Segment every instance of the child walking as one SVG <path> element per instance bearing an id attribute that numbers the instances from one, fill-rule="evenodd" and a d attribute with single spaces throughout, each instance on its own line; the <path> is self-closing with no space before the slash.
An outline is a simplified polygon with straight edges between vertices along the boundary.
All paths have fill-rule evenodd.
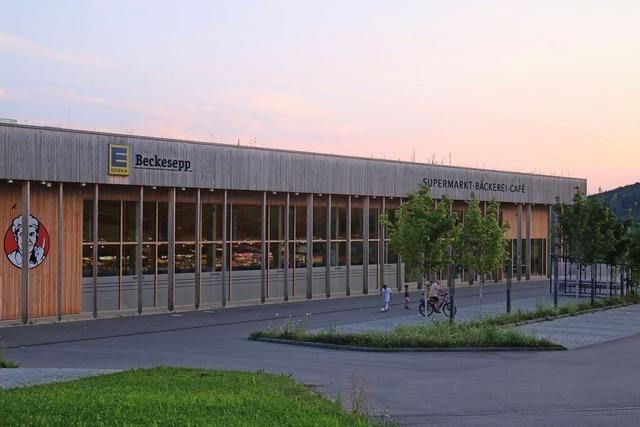
<path id="1" fill-rule="evenodd" d="M 389 310 L 389 305 L 391 297 L 391 293 L 392 293 L 391 289 L 387 287 L 385 283 L 380 291 L 380 292 L 383 297 L 383 307 L 381 311 L 385 312 Z"/>
<path id="2" fill-rule="evenodd" d="M 410 297 L 409 289 L 408 285 L 405 285 L 404 296 L 404 309 L 409 309 Z"/>

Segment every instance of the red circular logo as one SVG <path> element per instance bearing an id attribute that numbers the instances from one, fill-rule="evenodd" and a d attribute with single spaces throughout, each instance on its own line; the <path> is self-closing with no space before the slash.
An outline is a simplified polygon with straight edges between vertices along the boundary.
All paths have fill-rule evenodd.
<path id="1" fill-rule="evenodd" d="M 26 232 L 28 232 L 28 246 L 29 268 L 34 268 L 40 265 L 47 257 L 50 247 L 50 238 L 46 227 L 35 217 L 29 214 L 29 223 Z M 22 268 L 23 251 L 23 234 L 26 230 L 22 223 L 22 214 L 13 219 L 5 235 L 4 242 L 4 251 L 9 261 L 17 268 Z"/>

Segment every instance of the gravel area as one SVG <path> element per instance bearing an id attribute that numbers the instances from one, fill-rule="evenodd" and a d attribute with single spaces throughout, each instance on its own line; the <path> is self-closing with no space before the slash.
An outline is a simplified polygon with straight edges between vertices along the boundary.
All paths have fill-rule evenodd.
<path id="1" fill-rule="evenodd" d="M 85 369 L 63 368 L 8 368 L 4 369 L 0 369 L 0 388 L 4 389 L 18 387 L 62 381 L 69 381 L 89 376 L 102 375 L 117 372 L 120 370 L 106 369 Z"/>

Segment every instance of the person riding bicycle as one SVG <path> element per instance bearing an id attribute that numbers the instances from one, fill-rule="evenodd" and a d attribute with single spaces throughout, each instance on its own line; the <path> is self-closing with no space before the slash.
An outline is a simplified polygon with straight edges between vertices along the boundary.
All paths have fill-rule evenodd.
<path id="1" fill-rule="evenodd" d="M 429 291 L 430 295 L 430 302 L 433 306 L 436 312 L 440 312 L 441 301 L 441 297 L 447 294 L 442 289 L 438 280 L 431 283 Z"/>

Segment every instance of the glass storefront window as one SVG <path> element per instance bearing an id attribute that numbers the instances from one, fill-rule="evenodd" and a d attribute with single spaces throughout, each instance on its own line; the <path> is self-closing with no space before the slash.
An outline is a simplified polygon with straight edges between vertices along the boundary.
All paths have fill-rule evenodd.
<path id="1" fill-rule="evenodd" d="M 102 242 L 120 242 L 120 201 L 99 201 L 98 208 L 98 240 Z"/>
<path id="2" fill-rule="evenodd" d="M 313 242 L 313 267 L 326 267 L 326 242 Z"/>
<path id="3" fill-rule="evenodd" d="M 93 200 L 83 200 L 83 242 L 93 242 Z"/>
<path id="4" fill-rule="evenodd" d="M 231 270 L 257 270 L 261 269 L 261 243 L 235 243 L 231 245 Z"/>
<path id="5" fill-rule="evenodd" d="M 82 277 L 93 277 L 93 245 L 83 245 L 82 250 Z"/>
<path id="6" fill-rule="evenodd" d="M 363 265 L 363 242 L 361 241 L 352 241 L 351 248 L 351 265 Z"/>
<path id="7" fill-rule="evenodd" d="M 330 266 L 342 266 L 346 265 L 346 256 L 347 246 L 346 242 L 332 242 L 331 245 L 331 255 Z"/>
<path id="8" fill-rule="evenodd" d="M 122 245 L 122 276 L 131 276 L 136 274 L 136 246 L 138 245 L 132 244 L 134 245 Z"/>
<path id="9" fill-rule="evenodd" d="M 203 241 L 222 241 L 222 232 L 223 212 L 222 205 L 214 204 L 203 204 L 202 209 L 202 233 L 201 237 Z"/>
<path id="10" fill-rule="evenodd" d="M 124 201 L 123 204 L 123 241 L 128 242 L 137 242 L 136 229 L 136 207 L 137 203 L 130 201 Z"/>
<path id="11" fill-rule="evenodd" d="M 295 246 L 291 252 L 293 258 L 292 264 L 297 268 L 302 268 L 306 267 L 306 261 L 307 257 L 306 244 L 302 243 L 297 243 L 293 246 Z"/>
<path id="12" fill-rule="evenodd" d="M 143 245 L 142 262 L 143 275 L 151 275 L 155 274 L 156 250 L 156 245 Z"/>
<path id="13" fill-rule="evenodd" d="M 352 208 L 351 219 L 351 235 L 352 239 L 363 239 L 363 210 L 360 208 Z"/>
<path id="14" fill-rule="evenodd" d="M 347 208 L 338 207 L 336 208 L 332 208 L 332 215 L 331 238 L 335 240 L 339 240 L 346 239 L 346 232 L 347 228 L 346 226 L 347 212 Z"/>
<path id="15" fill-rule="evenodd" d="M 268 245 L 269 251 L 268 255 L 269 261 L 269 269 L 284 269 L 285 260 L 284 255 L 284 243 L 271 243 Z"/>
<path id="16" fill-rule="evenodd" d="M 191 244 L 176 244 L 175 252 L 175 273 L 191 273 L 195 272 L 195 245 Z"/>
<path id="17" fill-rule="evenodd" d="M 295 206 L 295 240 L 307 240 L 306 230 L 307 224 L 307 220 L 306 216 L 307 212 L 306 206 Z"/>
<path id="18" fill-rule="evenodd" d="M 143 202 L 143 241 L 156 241 L 156 202 Z"/>
<path id="19" fill-rule="evenodd" d="M 98 249 L 98 276 L 102 277 L 119 276 L 120 272 L 120 245 L 100 245 Z"/>
<path id="20" fill-rule="evenodd" d="M 327 208 L 323 206 L 319 207 L 313 207 L 313 240 L 326 240 L 326 216 Z"/>
<path id="21" fill-rule="evenodd" d="M 157 274 L 168 274 L 168 244 L 162 244 L 157 246 Z"/>
<path id="22" fill-rule="evenodd" d="M 157 207 L 158 213 L 157 217 L 158 227 L 158 241 L 162 241 L 164 242 L 168 241 L 168 203 L 158 203 Z"/>
<path id="23" fill-rule="evenodd" d="M 379 220 L 380 210 L 377 208 L 370 208 L 369 213 L 369 239 L 377 239 L 379 236 Z"/>
<path id="24" fill-rule="evenodd" d="M 188 242 L 195 241 L 196 204 L 178 203 L 176 205 L 176 241 L 186 241 Z"/>
<path id="25" fill-rule="evenodd" d="M 379 260 L 378 258 L 379 242 L 377 241 L 370 241 L 369 244 L 369 264 L 378 264 Z"/>
<path id="26" fill-rule="evenodd" d="M 204 244 L 202 250 L 202 271 L 205 272 L 221 271 L 222 267 L 222 250 L 223 248 L 221 244 Z"/>
<path id="27" fill-rule="evenodd" d="M 240 205 L 234 204 L 231 209 L 232 215 L 232 229 L 231 240 L 236 241 L 261 241 L 261 211 L 262 209 L 260 205 Z"/>
<path id="28" fill-rule="evenodd" d="M 385 244 L 385 254 L 384 252 L 385 260 L 385 264 L 394 264 L 398 262 L 398 255 L 396 251 L 392 248 L 388 241 L 386 241 Z"/>
<path id="29" fill-rule="evenodd" d="M 284 231 L 284 226 L 285 220 L 284 214 L 285 206 L 269 206 L 269 220 L 268 239 L 272 241 L 283 241 L 285 236 Z"/>

